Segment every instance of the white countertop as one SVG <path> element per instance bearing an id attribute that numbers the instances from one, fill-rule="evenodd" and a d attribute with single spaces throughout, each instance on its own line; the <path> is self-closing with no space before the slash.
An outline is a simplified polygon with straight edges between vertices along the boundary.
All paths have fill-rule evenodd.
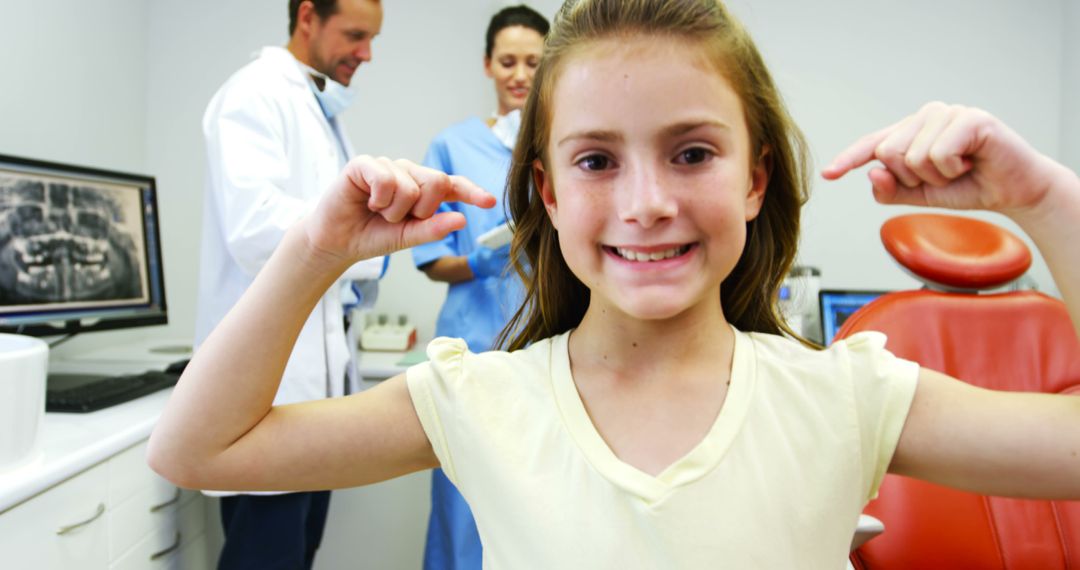
<path id="1" fill-rule="evenodd" d="M 11 469 L 0 471 L 0 513 L 99 463 L 147 438 L 158 420 L 172 389 L 167 389 L 121 404 L 90 413 L 45 413 L 38 437 L 38 448 L 29 461 Z"/>
<path id="2" fill-rule="evenodd" d="M 148 438 L 173 390 L 167 389 L 121 404 L 90 413 L 45 413 L 38 436 L 37 449 L 28 460 L 16 466 L 0 470 L 0 509 L 1 513 L 136 444 Z M 163 363 L 185 355 L 169 355 L 157 361 L 149 357 L 136 360 L 130 354 L 114 355 L 102 350 L 92 355 L 78 355 L 76 360 L 50 361 L 50 370 L 54 372 L 121 373 L 163 367 Z M 404 372 L 407 367 L 398 364 L 406 354 L 402 352 L 362 352 L 360 360 L 360 374 L 370 381 L 383 380 Z"/>
<path id="3" fill-rule="evenodd" d="M 409 353 L 403 352 L 360 351 L 358 355 L 358 373 L 367 381 L 377 381 L 384 380 L 405 372 L 408 367 L 398 363 Z"/>
<path id="4" fill-rule="evenodd" d="M 37 447 L 28 460 L 16 466 L 0 469 L 0 509 L 1 513 L 148 438 L 163 409 L 172 389 L 165 389 L 128 402 L 89 413 L 44 413 L 37 440 Z M 144 342 L 96 350 L 63 358 L 50 358 L 48 371 L 55 372 L 114 374 L 135 373 L 150 369 L 163 369 L 169 362 L 190 356 L 190 349 L 157 353 L 157 346 L 173 346 L 162 339 L 149 339 Z"/>

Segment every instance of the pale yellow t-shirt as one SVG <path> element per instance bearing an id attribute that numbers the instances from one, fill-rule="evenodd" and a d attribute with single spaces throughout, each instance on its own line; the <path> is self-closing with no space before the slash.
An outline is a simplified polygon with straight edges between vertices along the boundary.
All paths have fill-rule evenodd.
<path id="1" fill-rule="evenodd" d="M 461 340 L 440 338 L 428 345 L 429 362 L 408 369 L 408 386 L 421 423 L 448 477 L 455 483 L 472 508 L 482 542 L 485 569 L 796 569 L 843 569 L 857 520 L 865 503 L 874 496 L 892 456 L 914 393 L 919 368 L 886 352 L 884 335 L 866 332 L 816 352 L 780 336 L 737 332 L 730 388 L 720 413 L 705 440 L 655 478 L 619 460 L 596 431 L 579 397 L 570 372 L 566 333 L 520 351 L 472 354 Z"/>

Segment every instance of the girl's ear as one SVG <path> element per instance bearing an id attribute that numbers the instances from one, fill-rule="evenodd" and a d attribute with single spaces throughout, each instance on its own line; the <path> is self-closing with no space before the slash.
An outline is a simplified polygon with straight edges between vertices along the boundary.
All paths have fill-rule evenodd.
<path id="1" fill-rule="evenodd" d="M 766 146 L 763 149 L 751 173 L 751 184 L 746 198 L 745 209 L 745 218 L 748 222 L 756 218 L 760 211 L 765 195 L 770 175 L 772 162 L 770 148 Z"/>
<path id="2" fill-rule="evenodd" d="M 491 69 L 492 61 L 490 57 L 485 56 L 483 62 L 484 60 L 484 69 L 485 75 L 489 78 L 495 78 Z"/>
<path id="3" fill-rule="evenodd" d="M 533 163 L 532 171 L 534 184 L 538 190 L 545 207 L 553 226 L 558 230 L 557 213 L 557 202 L 554 190 L 551 183 L 551 177 L 546 172 L 540 159 L 536 159 Z"/>

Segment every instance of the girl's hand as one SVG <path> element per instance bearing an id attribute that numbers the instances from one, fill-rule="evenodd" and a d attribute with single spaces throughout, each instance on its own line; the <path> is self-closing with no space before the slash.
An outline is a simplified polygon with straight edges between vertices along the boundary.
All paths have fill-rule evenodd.
<path id="1" fill-rule="evenodd" d="M 359 156 L 349 162 L 335 185 L 321 201 L 315 212 L 304 221 L 308 244 L 315 255 L 334 265 L 348 265 L 358 260 L 382 255 L 442 238 L 465 225 L 464 215 L 457 213 L 435 213 L 442 202 L 458 201 L 486 208 L 493 207 L 497 201 L 494 197 L 464 177 L 453 176 L 403 160 Z"/>
<path id="2" fill-rule="evenodd" d="M 873 160 L 879 160 L 883 166 L 872 169 L 869 174 L 876 201 L 888 204 L 906 204 L 961 209 L 983 209 L 997 211 L 1015 218 L 1049 207 L 1051 190 L 1073 175 L 1063 167 L 1037 151 L 1013 131 L 992 115 L 978 109 L 935 102 L 926 105 L 916 113 L 895 124 L 863 137 L 839 154 L 821 174 L 831 181 Z"/>

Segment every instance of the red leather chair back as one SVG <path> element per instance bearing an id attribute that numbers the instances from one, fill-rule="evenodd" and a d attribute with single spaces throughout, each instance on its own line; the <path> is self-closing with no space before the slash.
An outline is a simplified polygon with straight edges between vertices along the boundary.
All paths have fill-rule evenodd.
<path id="1" fill-rule="evenodd" d="M 1080 392 L 1080 346 L 1063 302 L 1032 291 L 983 294 L 956 291 L 1000 286 L 1022 275 L 1030 264 L 1030 253 L 1021 240 L 1001 228 L 977 220 L 932 214 L 919 214 L 892 219 L 881 228 L 885 246 L 906 269 L 930 284 L 953 291 L 916 290 L 883 295 L 851 316 L 836 335 L 839 339 L 864 330 L 879 330 L 888 336 L 887 348 L 897 355 L 979 386 L 1001 390 L 1065 393 Z M 877 499 L 870 503 L 865 512 L 883 521 L 886 531 L 861 547 L 851 557 L 855 567 L 865 569 L 1049 569 L 1080 568 L 1080 503 L 1006 499 L 970 494 L 908 478 L 887 475 Z"/>

